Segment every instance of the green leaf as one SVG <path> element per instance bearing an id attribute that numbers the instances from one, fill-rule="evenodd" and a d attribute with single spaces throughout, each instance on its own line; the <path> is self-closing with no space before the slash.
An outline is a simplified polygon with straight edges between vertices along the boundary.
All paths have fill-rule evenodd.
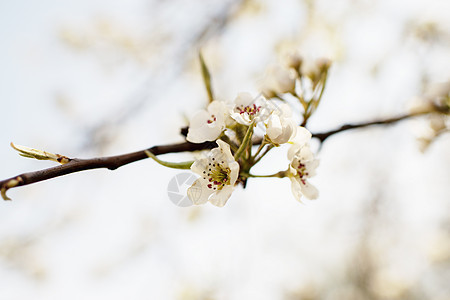
<path id="1" fill-rule="evenodd" d="M 202 76 L 207 93 L 209 101 L 210 104 L 214 99 L 211 82 L 211 76 L 208 68 L 204 60 L 203 56 L 201 52 L 199 52 L 199 60 L 200 60 Z"/>
<path id="2" fill-rule="evenodd" d="M 69 163 L 71 159 L 63 155 L 57 154 L 52 153 L 41 150 L 31 148 L 13 144 L 11 141 L 11 147 L 17 151 L 18 151 L 20 155 L 24 157 L 31 158 L 39 160 L 49 160 L 57 162 L 61 164 Z"/>

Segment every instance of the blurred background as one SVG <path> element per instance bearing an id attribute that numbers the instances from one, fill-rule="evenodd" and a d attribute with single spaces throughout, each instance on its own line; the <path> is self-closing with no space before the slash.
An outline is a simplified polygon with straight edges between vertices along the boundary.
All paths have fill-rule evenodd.
<path id="1" fill-rule="evenodd" d="M 313 299 L 450 299 L 450 137 L 443 134 L 422 153 L 417 139 L 427 128 L 426 119 L 421 118 L 387 127 L 374 127 L 337 134 L 325 141 L 318 155 L 321 163 L 312 182 L 320 191 L 319 200 L 298 203 L 291 194 L 289 179 L 259 179 L 249 181 L 246 189 L 237 188 L 224 208 L 207 206 L 179 208 L 168 199 L 167 184 L 179 171 L 163 167 L 148 159 L 113 171 L 97 170 L 66 176 L 8 191 L 13 201 L 0 203 L 0 299 Z M 22 158 L 8 146 L 10 142 L 80 158 L 119 154 L 183 140 L 179 132 L 193 113 L 208 102 L 202 83 L 198 57 L 200 47 L 211 71 L 216 98 L 229 101 L 244 90 L 258 95 L 267 66 L 279 63 L 285 53 L 296 51 L 311 61 L 325 56 L 333 61 L 322 103 L 308 125 L 312 132 L 327 131 L 346 123 L 372 120 L 404 114 L 412 100 L 426 93 L 433 84 L 450 80 L 450 3 L 445 0 L 390 1 L 344 0 L 210 0 L 30 1 L 0 1 L 0 99 L 2 106 L 0 141 L 0 177 L 4 179 L 25 172 L 50 167 L 53 163 Z M 256 170 L 262 174 L 286 168 L 285 147 L 268 155 Z M 161 156 L 165 160 L 180 161 L 192 158 L 192 153 Z"/>

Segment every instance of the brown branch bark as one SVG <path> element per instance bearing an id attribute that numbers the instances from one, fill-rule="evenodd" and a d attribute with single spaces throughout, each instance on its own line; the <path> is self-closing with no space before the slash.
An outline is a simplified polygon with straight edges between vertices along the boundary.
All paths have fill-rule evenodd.
<path id="1" fill-rule="evenodd" d="M 22 186 L 42 181 L 77 172 L 82 171 L 100 168 L 106 168 L 110 170 L 114 170 L 127 164 L 148 158 L 144 150 L 114 156 L 85 159 L 72 158 L 68 163 L 45 169 L 21 174 L 4 180 L 0 181 L 0 188 L 2 197 L 6 200 L 10 200 L 6 196 L 6 191 L 11 188 Z M 313 133 L 312 136 L 318 139 L 322 142 L 332 135 L 349 130 L 354 129 L 362 128 L 375 125 L 386 125 L 393 124 L 406 119 L 427 113 L 418 113 L 416 114 L 404 115 L 397 117 L 380 120 L 375 121 L 344 125 L 336 129 L 320 133 Z M 190 152 L 200 150 L 211 149 L 217 146 L 215 142 L 208 142 L 197 144 L 186 142 L 167 145 L 156 146 L 146 149 L 156 155 L 171 153 Z M 255 141 L 254 146 L 262 141 Z"/>
<path id="2" fill-rule="evenodd" d="M 349 130 L 367 127 L 375 125 L 389 125 L 416 116 L 420 115 L 425 113 L 421 113 L 417 114 L 408 114 L 396 117 L 386 119 L 382 120 L 378 120 L 369 122 L 363 122 L 359 123 L 347 124 L 343 125 L 336 129 L 320 133 L 313 133 L 312 136 L 320 140 L 320 142 L 324 142 L 327 138 L 337 133 L 338 133 Z"/>
<path id="3" fill-rule="evenodd" d="M 42 181 L 77 172 L 82 171 L 100 168 L 106 168 L 110 170 L 114 170 L 127 164 L 148 158 L 144 150 L 114 156 L 85 159 L 72 158 L 68 163 L 45 169 L 21 174 L 4 180 L 0 181 L 0 188 L 3 199 L 8 200 L 6 196 L 6 191 L 11 188 L 22 186 Z M 217 146 L 215 142 L 207 142 L 199 144 L 195 144 L 187 142 L 167 145 L 157 146 L 146 149 L 156 155 L 171 153 L 175 153 L 208 149 L 211 149 Z"/>

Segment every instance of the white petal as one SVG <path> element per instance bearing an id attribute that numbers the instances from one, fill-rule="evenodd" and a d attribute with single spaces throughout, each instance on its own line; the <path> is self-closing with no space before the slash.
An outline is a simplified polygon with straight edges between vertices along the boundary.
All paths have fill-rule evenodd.
<path id="1" fill-rule="evenodd" d="M 318 192 L 317 188 L 308 182 L 307 182 L 304 184 L 300 182 L 301 187 L 301 191 L 303 195 L 307 198 L 311 200 L 314 200 L 318 198 L 318 196 L 319 192 Z"/>
<path id="2" fill-rule="evenodd" d="M 205 110 L 201 110 L 194 114 L 190 120 L 189 125 L 190 129 L 193 128 L 198 128 L 202 126 L 207 123 L 207 121 L 210 117 L 210 113 L 209 113 Z"/>
<path id="3" fill-rule="evenodd" d="M 211 194 L 210 190 L 205 186 L 202 184 L 202 180 L 199 178 L 193 183 L 191 187 L 188 188 L 187 193 L 188 197 L 194 204 L 199 205 L 203 204 L 207 202 L 209 197 Z"/>
<path id="4" fill-rule="evenodd" d="M 239 165 L 236 161 L 232 161 L 234 162 L 229 163 L 228 167 L 229 167 L 231 172 L 230 173 L 230 185 L 233 186 L 234 186 L 239 175 Z"/>
<path id="5" fill-rule="evenodd" d="M 244 92 L 241 93 L 240 92 L 235 100 L 236 107 L 237 106 L 247 106 L 251 104 L 254 100 L 254 99 L 251 95 L 251 94 Z"/>
<path id="6" fill-rule="evenodd" d="M 309 161 L 314 159 L 314 156 L 309 146 L 310 145 L 306 145 L 302 147 L 301 148 L 296 154 L 302 162 L 304 162 Z"/>
<path id="7" fill-rule="evenodd" d="M 219 137 L 221 133 L 225 126 L 223 116 L 221 120 L 217 119 L 218 120 L 208 125 L 208 121 L 211 117 L 211 114 L 203 110 L 193 116 L 190 122 L 190 125 L 188 130 L 187 141 L 194 143 L 199 143 L 207 141 L 213 141 Z"/>
<path id="8" fill-rule="evenodd" d="M 191 166 L 190 169 L 195 173 L 200 174 L 198 175 L 203 175 L 203 170 L 204 172 L 208 164 L 209 160 L 206 158 L 202 158 L 195 161 L 194 162 Z"/>
<path id="9" fill-rule="evenodd" d="M 235 187 L 227 185 L 229 186 L 225 186 L 222 190 L 218 191 L 211 196 L 209 200 L 212 204 L 219 207 L 223 207 L 226 203 L 231 195 Z"/>
<path id="10" fill-rule="evenodd" d="M 248 126 L 251 124 L 251 121 L 247 113 L 243 113 L 241 114 L 236 112 L 234 112 L 230 115 L 237 123 Z"/>
<path id="11" fill-rule="evenodd" d="M 222 132 L 222 128 L 218 127 L 212 127 L 204 126 L 202 127 L 201 127 L 196 130 L 191 130 L 191 128 L 189 128 L 188 134 L 186 138 L 189 142 L 194 143 L 201 143 L 207 141 L 213 141 L 217 139 L 220 135 Z"/>
<path id="12" fill-rule="evenodd" d="M 190 120 L 187 138 L 188 141 L 194 143 L 201 143 L 207 141 L 213 141 L 217 139 L 225 128 L 225 113 L 227 112 L 226 108 L 224 104 L 218 101 L 213 101 L 208 107 L 208 111 L 202 110 L 196 113 Z M 207 122 L 212 118 L 212 114 L 215 116 L 216 120 L 210 123 Z"/>
<path id="13" fill-rule="evenodd" d="M 299 182 L 296 178 L 292 177 L 289 177 L 291 181 L 291 189 L 293 194 L 297 201 L 301 202 L 302 193 L 301 192 L 301 187 Z"/>
<path id="14" fill-rule="evenodd" d="M 226 156 L 230 156 L 232 157 L 230 149 L 230 145 L 227 143 L 219 139 L 215 142 L 218 144 L 219 148 L 223 154 L 224 153 Z"/>
<path id="15" fill-rule="evenodd" d="M 292 167 L 292 162 L 289 166 L 289 172 L 294 176 L 298 174 L 296 173 L 298 173 L 296 169 Z M 288 177 L 290 178 L 293 176 Z"/>
<path id="16" fill-rule="evenodd" d="M 227 109 L 225 103 L 224 103 L 221 101 L 212 101 L 208 106 L 208 112 L 210 112 L 210 114 L 214 114 L 217 115 L 222 114 L 222 115 L 226 113 Z"/>
<path id="17" fill-rule="evenodd" d="M 272 114 L 272 115 L 269 119 L 267 126 L 266 132 L 270 140 L 271 139 L 273 141 L 281 134 L 283 130 L 281 121 L 279 116 L 275 114 Z"/>
<path id="18" fill-rule="evenodd" d="M 319 164 L 319 160 L 317 159 L 313 159 L 313 160 L 306 162 L 305 163 L 305 168 L 307 169 L 308 173 L 308 177 L 312 177 L 316 175 L 316 168 L 317 168 Z"/>
<path id="19" fill-rule="evenodd" d="M 222 132 L 223 128 L 222 128 L 218 126 L 212 127 L 210 127 L 204 126 L 200 132 L 199 130 L 200 135 L 201 133 L 202 135 L 206 141 L 213 141 L 217 139 L 220 135 Z"/>
<path id="20" fill-rule="evenodd" d="M 286 93 L 294 90 L 295 86 L 295 75 L 289 70 L 282 68 L 277 68 L 274 75 L 276 76 L 277 83 L 278 85 L 279 93 Z"/>
<path id="21" fill-rule="evenodd" d="M 304 145 L 296 144 L 294 143 L 289 149 L 287 154 L 288 160 L 292 161 L 293 159 L 297 154 L 303 146 Z"/>
<path id="22" fill-rule="evenodd" d="M 298 126 L 295 135 L 291 140 L 294 144 L 298 144 L 302 145 L 308 143 L 309 143 L 310 140 L 312 136 L 311 133 L 306 128 L 302 126 Z"/>
<path id="23" fill-rule="evenodd" d="M 292 111 L 291 106 L 285 103 L 283 103 L 277 107 L 281 110 L 281 116 L 288 118 L 292 117 Z"/>
<path id="24" fill-rule="evenodd" d="M 271 138 L 272 141 L 278 144 L 283 144 L 289 141 L 295 132 L 297 127 L 294 121 L 290 118 L 281 118 L 282 130 L 281 134 L 277 136 L 277 137 L 273 139 Z"/>

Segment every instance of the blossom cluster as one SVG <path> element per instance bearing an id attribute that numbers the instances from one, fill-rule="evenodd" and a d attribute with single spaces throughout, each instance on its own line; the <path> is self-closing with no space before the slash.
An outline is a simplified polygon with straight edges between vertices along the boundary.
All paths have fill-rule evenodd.
<path id="1" fill-rule="evenodd" d="M 209 141 L 216 141 L 218 147 L 211 150 L 206 156 L 195 161 L 191 166 L 191 170 L 200 176 L 188 190 L 188 195 L 194 204 L 203 204 L 209 202 L 217 206 L 225 205 L 235 187 L 239 182 L 244 184 L 249 177 L 290 177 L 292 184 L 292 192 L 299 201 L 302 195 L 310 199 L 315 199 L 318 195 L 317 189 L 307 181 L 314 175 L 319 162 L 314 157 L 309 145 L 311 134 L 305 127 L 298 126 L 292 115 L 292 110 L 289 104 L 271 99 L 267 99 L 263 96 L 253 97 L 248 93 L 240 93 L 232 103 L 215 100 L 209 103 L 206 109 L 200 110 L 191 118 L 187 135 L 187 141 L 194 143 L 201 143 Z M 252 175 L 249 170 L 271 149 L 287 143 L 291 144 L 288 154 L 289 164 L 287 170 L 271 175 Z M 256 136 L 256 128 L 262 129 L 263 134 Z"/>
<path id="2" fill-rule="evenodd" d="M 209 100 L 207 107 L 197 112 L 191 117 L 185 139 L 191 143 L 198 144 L 205 143 L 209 150 L 213 141 L 218 145 L 196 161 L 180 163 L 163 162 L 150 152 L 146 154 L 164 166 L 182 169 L 190 168 L 199 177 L 187 191 L 187 195 L 194 204 L 202 204 L 209 202 L 216 206 L 224 206 L 230 197 L 236 185 L 242 184 L 245 189 L 248 178 L 265 177 L 290 178 L 293 195 L 299 200 L 304 197 L 312 200 L 318 198 L 318 191 L 308 180 L 315 175 L 319 162 L 315 157 L 310 146 L 312 134 L 304 127 L 320 103 L 325 86 L 330 62 L 326 60 L 319 60 L 312 67 L 306 68 L 302 58 L 297 55 L 290 56 L 288 64 L 271 69 L 266 79 L 260 95 L 254 97 L 249 93 L 239 93 L 232 103 L 215 99 L 212 91 L 210 74 L 200 54 L 203 77 Z M 290 144 L 287 154 L 288 161 L 284 169 L 274 174 L 266 175 L 253 174 L 251 170 L 270 150 L 285 144 Z M 297 104 L 299 116 L 294 116 L 291 106 Z"/>

